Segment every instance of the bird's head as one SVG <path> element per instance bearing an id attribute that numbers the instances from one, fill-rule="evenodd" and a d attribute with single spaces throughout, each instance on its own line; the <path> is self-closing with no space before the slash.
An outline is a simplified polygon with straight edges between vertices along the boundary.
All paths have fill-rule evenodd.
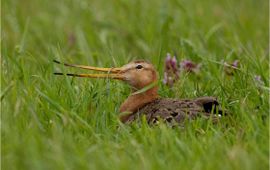
<path id="1" fill-rule="evenodd" d="M 158 77 L 158 76 L 157 72 L 152 64 L 148 62 L 141 60 L 137 60 L 139 61 L 134 61 L 125 65 L 120 68 L 121 71 L 119 73 L 123 78 L 122 80 L 126 82 L 132 87 L 136 89 L 140 89 L 152 83 L 157 81 Z"/>
<path id="2" fill-rule="evenodd" d="M 63 63 L 66 67 L 67 66 L 79 68 L 96 71 L 105 72 L 105 74 L 65 74 L 68 76 L 80 77 L 97 78 L 109 78 L 121 80 L 129 84 L 134 90 L 138 90 L 143 88 L 157 81 L 158 79 L 158 74 L 156 70 L 152 64 L 143 60 L 138 60 L 129 63 L 121 67 L 115 68 L 114 67 L 110 68 L 105 68 L 88 66 L 71 64 Z M 57 75 L 65 75 L 62 73 L 54 73 Z M 57 61 L 53 61 L 56 63 L 61 64 L 61 63 Z"/>

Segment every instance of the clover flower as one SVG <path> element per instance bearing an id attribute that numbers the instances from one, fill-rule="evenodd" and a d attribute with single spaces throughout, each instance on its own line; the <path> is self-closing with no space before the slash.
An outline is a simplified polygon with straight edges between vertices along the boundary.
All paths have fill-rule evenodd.
<path id="1" fill-rule="evenodd" d="M 233 62 L 228 64 L 227 62 L 224 63 L 225 67 L 224 68 L 225 73 L 230 76 L 234 75 L 235 74 L 235 70 L 237 70 L 239 68 L 240 64 L 239 60 L 234 60 Z"/>
<path id="2" fill-rule="evenodd" d="M 165 61 L 165 67 L 163 83 L 170 86 L 171 88 L 172 86 L 179 78 L 179 70 L 176 57 L 175 56 L 171 57 L 170 53 L 167 53 L 167 55 Z"/>
<path id="3" fill-rule="evenodd" d="M 186 59 L 186 60 L 181 61 L 180 63 L 180 67 L 181 71 L 185 71 L 189 73 L 199 73 L 201 66 L 200 62 L 199 64 L 194 63 L 193 61 L 189 60 Z"/>

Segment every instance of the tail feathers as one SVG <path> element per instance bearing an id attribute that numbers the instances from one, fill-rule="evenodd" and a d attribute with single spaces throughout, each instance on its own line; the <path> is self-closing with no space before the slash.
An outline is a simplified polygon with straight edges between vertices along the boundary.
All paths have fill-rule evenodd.
<path id="1" fill-rule="evenodd" d="M 196 103 L 200 105 L 204 108 L 205 112 L 210 113 L 214 112 L 212 113 L 220 115 L 225 115 L 227 114 L 226 111 L 222 110 L 219 106 L 219 103 L 216 97 L 201 97 L 196 99 Z"/>

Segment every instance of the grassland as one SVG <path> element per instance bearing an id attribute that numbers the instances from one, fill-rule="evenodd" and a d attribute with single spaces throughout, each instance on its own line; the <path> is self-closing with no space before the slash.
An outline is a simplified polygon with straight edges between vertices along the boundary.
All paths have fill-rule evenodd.
<path id="1" fill-rule="evenodd" d="M 113 1 L 98 0 L 94 1 L 77 0 L 3 0 L 1 14 L 1 122 L 1 169 L 34 169 L 118 169 L 205 169 L 209 170 L 224 169 L 262 170 L 269 169 L 269 67 L 268 0 L 213 0 L 195 1 L 173 0 L 168 2 L 164 0 L 132 1 L 123 0 Z M 79 70 L 63 68 L 52 63 L 53 59 L 74 63 L 98 66 L 119 66 L 135 59 L 147 59 L 155 65 L 162 79 L 165 57 L 168 52 L 177 55 L 178 60 L 187 58 L 203 64 L 199 78 L 183 76 L 171 89 L 160 82 L 159 94 L 164 97 L 183 98 L 193 98 L 199 96 L 218 96 L 223 106 L 231 112 L 229 116 L 222 118 L 219 124 L 215 125 L 200 119 L 186 123 L 185 128 L 172 129 L 165 126 L 150 127 L 145 124 L 128 126 L 120 124 L 117 118 L 119 105 L 129 93 L 128 86 L 116 81 L 96 80 L 62 77 L 55 77 L 52 73 L 56 71 L 77 72 Z M 225 75 L 223 61 L 231 62 L 237 58 L 240 62 L 239 70 L 232 76 Z M 261 75 L 261 83 L 253 79 L 255 75 Z"/>

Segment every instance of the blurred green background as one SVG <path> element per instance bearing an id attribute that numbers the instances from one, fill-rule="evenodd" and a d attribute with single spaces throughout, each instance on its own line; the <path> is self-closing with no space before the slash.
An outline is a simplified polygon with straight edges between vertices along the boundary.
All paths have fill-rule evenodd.
<path id="1" fill-rule="evenodd" d="M 3 169 L 149 169 L 269 169 L 269 105 L 268 101 L 269 89 L 269 42 L 268 26 L 269 2 L 265 0 L 206 0 L 202 1 L 190 0 L 154 0 L 142 1 L 114 0 L 110 1 L 104 0 L 89 1 L 85 0 L 3 0 L 1 11 L 1 130 L 1 165 Z M 145 59 L 151 61 L 156 67 L 162 79 L 165 56 L 168 52 L 175 55 L 179 61 L 186 58 L 202 64 L 202 70 L 198 78 L 181 77 L 179 82 L 172 89 L 160 84 L 160 95 L 164 97 L 184 98 L 210 95 L 217 96 L 221 102 L 232 114 L 227 118 L 222 119 L 217 126 L 199 119 L 189 123 L 183 128 L 171 129 L 163 125 L 156 127 L 150 127 L 144 124 L 128 126 L 120 124 L 117 119 L 119 105 L 129 93 L 128 87 L 118 82 L 105 80 L 95 80 L 61 77 L 55 77 L 52 73 L 56 71 L 77 72 L 79 70 L 64 68 L 51 63 L 53 59 L 80 64 L 98 66 L 119 66 L 135 59 Z M 240 61 L 240 70 L 233 76 L 225 76 L 223 62 L 231 62 L 237 59 Z M 253 79 L 258 74 L 261 78 L 260 83 Z"/>

